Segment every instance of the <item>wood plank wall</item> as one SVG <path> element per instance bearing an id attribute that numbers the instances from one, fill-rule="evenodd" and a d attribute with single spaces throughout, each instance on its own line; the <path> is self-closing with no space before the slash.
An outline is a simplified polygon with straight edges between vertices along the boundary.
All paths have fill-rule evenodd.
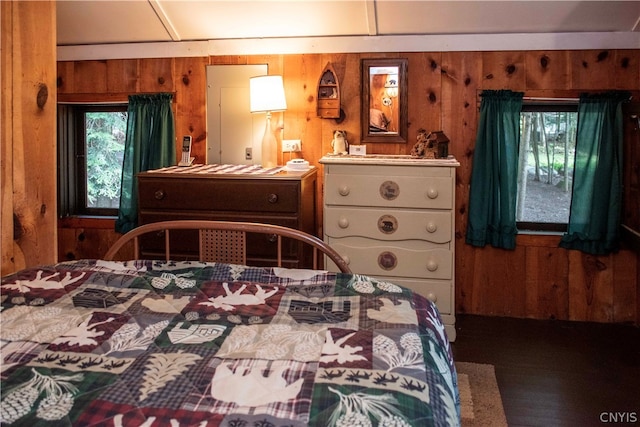
<path id="1" fill-rule="evenodd" d="M 268 63 L 270 74 L 283 74 L 289 110 L 284 113 L 284 139 L 302 139 L 302 156 L 316 166 L 323 155 L 331 151 L 330 143 L 334 129 L 346 130 L 350 143 L 358 143 L 360 135 L 360 60 L 364 58 L 408 57 L 409 105 L 409 144 L 368 144 L 367 153 L 408 154 L 419 128 L 444 131 L 451 141 L 449 151 L 459 159 L 456 192 L 456 312 L 498 316 L 640 323 L 640 301 L 638 255 L 628 250 L 607 257 L 595 257 L 558 248 L 559 236 L 519 235 L 515 251 L 470 247 L 464 243 L 467 219 L 466 211 L 478 115 L 479 93 L 486 89 L 510 89 L 525 92 L 527 96 L 577 96 L 581 91 L 630 90 L 636 99 L 640 96 L 640 50 L 571 51 L 441 52 L 270 55 L 66 62 L 58 62 L 58 93 L 61 100 L 100 98 L 133 92 L 167 91 L 176 93 L 176 135 L 190 134 L 194 136 L 193 151 L 198 161 L 204 161 L 206 150 L 206 65 Z M 61 221 L 60 258 L 100 257 L 101 253 L 87 251 L 92 244 L 113 239 L 113 233 L 108 228 L 97 232 L 81 224 Z M 331 62 L 340 81 L 345 119 L 342 123 L 316 117 L 315 93 L 318 78 L 327 62 Z M 318 185 L 319 198 L 318 215 L 322 215 L 322 182 L 320 178 Z M 86 238 L 81 246 L 76 239 L 80 234 Z M 89 234 L 93 240 L 90 245 L 85 240 Z"/>

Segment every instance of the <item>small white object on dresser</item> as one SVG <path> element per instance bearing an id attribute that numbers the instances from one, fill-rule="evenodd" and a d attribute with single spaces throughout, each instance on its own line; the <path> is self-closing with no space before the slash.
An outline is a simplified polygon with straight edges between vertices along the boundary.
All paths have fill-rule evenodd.
<path id="1" fill-rule="evenodd" d="M 442 317 L 449 340 L 455 341 L 455 217 L 455 169 L 460 163 L 450 155 L 447 159 L 427 159 L 398 155 L 334 156 L 328 155 L 319 160 L 324 167 L 324 204 L 323 219 L 324 241 L 342 255 L 353 272 L 372 276 L 410 288 L 435 302 Z M 325 267 L 332 271 L 339 271 L 333 263 L 325 259 Z"/>

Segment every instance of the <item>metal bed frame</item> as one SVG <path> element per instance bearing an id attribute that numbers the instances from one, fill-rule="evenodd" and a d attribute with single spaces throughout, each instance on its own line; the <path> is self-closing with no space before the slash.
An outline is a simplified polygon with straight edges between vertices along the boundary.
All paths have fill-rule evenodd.
<path id="1" fill-rule="evenodd" d="M 352 273 L 346 261 L 332 248 L 320 239 L 310 234 L 294 229 L 276 225 L 259 223 L 205 220 L 174 220 L 151 223 L 140 226 L 128 232 L 118 239 L 108 250 L 103 259 L 108 260 L 113 260 L 122 247 L 133 241 L 134 259 L 141 259 L 140 236 L 149 233 L 164 232 L 165 252 L 165 260 L 171 260 L 170 234 L 172 230 L 198 230 L 199 256 L 199 261 L 211 261 L 245 265 L 247 261 L 246 254 L 246 233 L 259 233 L 277 236 L 277 266 L 282 267 L 282 237 L 298 240 L 313 247 L 313 268 L 318 269 L 318 254 L 325 255 L 344 273 Z"/>

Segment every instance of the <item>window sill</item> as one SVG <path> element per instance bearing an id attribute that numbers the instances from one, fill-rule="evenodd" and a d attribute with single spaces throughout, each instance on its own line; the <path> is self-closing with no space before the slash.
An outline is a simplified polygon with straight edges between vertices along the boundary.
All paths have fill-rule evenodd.
<path id="1" fill-rule="evenodd" d="M 535 230 L 518 230 L 518 235 L 525 235 L 546 236 L 560 236 L 564 235 L 564 232 L 557 231 Z"/>
<path id="2" fill-rule="evenodd" d="M 524 232 L 520 232 L 516 237 L 516 246 L 523 247 L 537 247 L 558 248 L 562 233 L 544 231 L 546 232 L 540 232 L 534 231 Z"/>
<path id="3" fill-rule="evenodd" d="M 114 229 L 117 217 L 113 216 L 70 216 L 72 217 L 58 218 L 58 228 L 80 228 L 103 229 Z"/>

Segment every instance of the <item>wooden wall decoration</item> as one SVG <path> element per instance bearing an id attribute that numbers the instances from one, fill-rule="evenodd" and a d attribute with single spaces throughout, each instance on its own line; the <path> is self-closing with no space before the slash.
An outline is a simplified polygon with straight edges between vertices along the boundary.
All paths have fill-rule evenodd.
<path id="1" fill-rule="evenodd" d="M 485 89 L 513 89 L 531 96 L 575 96 L 582 91 L 631 90 L 635 100 L 640 96 L 640 49 L 618 50 L 467 52 L 413 52 L 315 54 L 214 56 L 205 58 L 190 58 L 89 61 L 58 63 L 59 96 L 78 96 L 93 92 L 112 98 L 112 92 L 173 90 L 176 94 L 176 132 L 195 136 L 192 154 L 204 156 L 206 148 L 205 85 L 205 66 L 223 64 L 268 64 L 270 73 L 283 75 L 288 108 L 284 115 L 284 139 L 302 139 L 302 156 L 313 165 L 320 166 L 318 160 L 331 150 L 330 144 L 334 130 L 338 128 L 334 120 L 323 120 L 317 116 L 316 103 L 318 78 L 327 63 L 331 63 L 340 82 L 341 102 L 346 118 L 338 127 L 346 131 L 351 144 L 360 141 L 360 61 L 364 58 L 409 58 L 409 140 L 414 142 L 418 129 L 441 130 L 450 138 L 449 150 L 460 162 L 456 178 L 456 306 L 459 313 L 532 318 L 640 323 L 639 255 L 625 248 L 615 255 L 588 257 L 579 252 L 558 248 L 559 236 L 519 235 L 515 251 L 471 247 L 465 244 L 470 179 L 477 127 L 479 93 Z M 408 154 L 413 144 L 375 143 L 367 147 L 367 153 L 386 154 Z M 85 238 L 109 240 L 114 232 L 106 226 L 92 235 L 88 230 L 96 225 L 83 228 Z M 77 258 L 83 257 L 83 246 L 71 241 L 60 243 Z M 322 173 L 316 187 L 318 194 L 317 213 L 322 225 Z M 66 230 L 60 240 L 77 239 L 80 234 Z M 66 224 L 71 229 L 82 228 L 83 224 Z"/>
<path id="2" fill-rule="evenodd" d="M 317 88 L 317 113 L 318 117 L 328 119 L 336 119 L 340 117 L 340 105 L 341 101 L 340 94 L 340 85 L 335 71 L 330 63 L 327 64 L 320 75 Z"/>

